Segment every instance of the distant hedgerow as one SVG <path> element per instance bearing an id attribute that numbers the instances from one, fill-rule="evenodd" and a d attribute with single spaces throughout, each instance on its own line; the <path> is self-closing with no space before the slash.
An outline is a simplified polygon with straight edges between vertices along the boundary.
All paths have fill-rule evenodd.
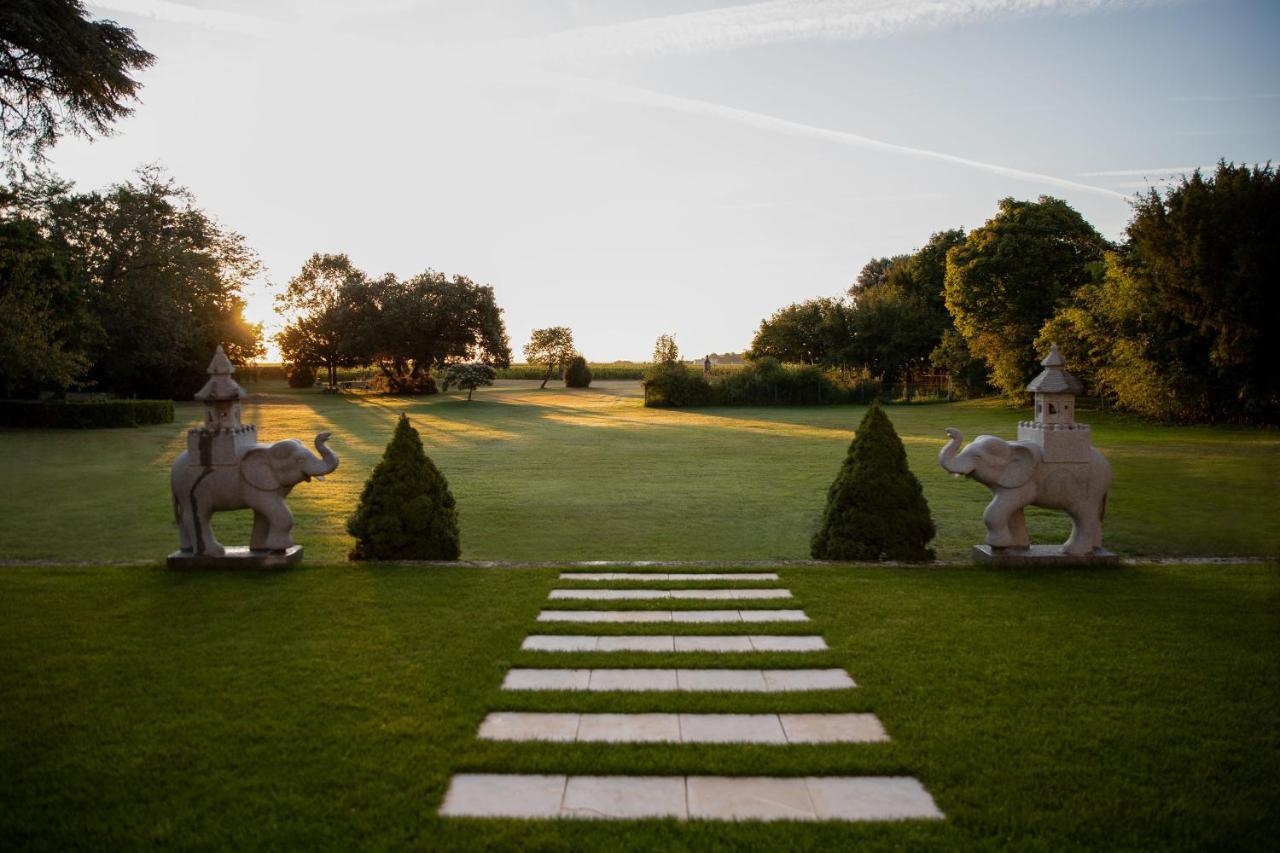
<path id="1" fill-rule="evenodd" d="M 921 485 L 908 467 L 904 446 L 877 401 L 873 401 L 858 428 L 838 475 L 828 490 L 827 503 L 820 528 L 811 542 L 811 555 L 816 559 L 851 561 L 882 560 L 924 561 L 933 559 L 934 551 L 926 546 L 936 532 Z"/>
<path id="2" fill-rule="evenodd" d="M 346 524 L 348 531 L 357 541 L 350 555 L 351 560 L 457 560 L 461 552 L 455 500 L 443 475 L 425 454 L 419 435 L 403 413 L 383 456 L 366 482 L 357 509 Z"/>
<path id="3" fill-rule="evenodd" d="M 565 382 L 567 388 L 586 388 L 590 386 L 593 378 L 592 372 L 583 356 L 579 355 L 574 357 L 568 362 L 565 372 Z"/>

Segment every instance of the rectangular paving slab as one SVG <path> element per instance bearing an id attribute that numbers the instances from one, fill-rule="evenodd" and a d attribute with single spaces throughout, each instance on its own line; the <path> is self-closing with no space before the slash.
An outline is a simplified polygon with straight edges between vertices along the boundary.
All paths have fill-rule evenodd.
<path id="1" fill-rule="evenodd" d="M 729 692 L 779 692 L 844 689 L 856 688 L 855 681 L 842 669 L 675 669 L 665 668 L 643 669 L 516 669 L 509 670 L 502 684 L 503 690 L 634 691 Z"/>
<path id="2" fill-rule="evenodd" d="M 723 653 L 750 652 L 802 652 L 827 650 L 828 646 L 820 635 L 719 635 L 713 636 L 677 635 L 530 635 L 525 638 L 521 646 L 522 650 L 544 652 L 605 652 L 620 651 L 643 652 L 700 652 Z"/>
<path id="3" fill-rule="evenodd" d="M 557 600 L 754 600 L 787 599 L 792 597 L 791 591 L 784 589 L 698 589 L 691 590 L 673 589 L 553 589 L 549 595 L 549 599 Z"/>
<path id="4" fill-rule="evenodd" d="M 596 713 L 490 712 L 481 725 L 476 737 L 485 740 L 544 742 L 679 743 L 752 743 L 773 744 L 866 743 L 887 742 L 889 738 L 875 715 L 867 713 L 795 714 Z"/>
<path id="5" fill-rule="evenodd" d="M 659 623 L 664 622 L 687 623 L 727 623 L 806 622 L 810 619 L 802 610 L 786 609 L 760 609 L 756 610 L 683 610 L 679 611 L 653 610 L 542 610 L 536 619 L 541 622 L 613 623 Z"/>
<path id="6" fill-rule="evenodd" d="M 778 581 L 780 576 L 774 572 L 752 573 L 663 573 L 641 572 L 562 572 L 558 578 L 562 580 L 589 581 L 633 581 L 640 582 L 651 581 L 655 582 L 664 581 Z"/>
<path id="7" fill-rule="evenodd" d="M 815 821 L 878 821 L 944 818 L 943 814 L 918 780 L 908 777 L 746 777 L 676 776 L 581 776 L 497 774 L 460 774 L 453 776 L 439 813 L 448 817 L 552 819 L 599 819 L 622 820 L 649 817 L 747 821 L 792 820 Z"/>
<path id="8" fill-rule="evenodd" d="M 543 742 L 674 743 L 748 743 L 771 744 L 806 743 L 886 743 L 889 739 L 875 714 L 859 713 L 806 714 L 587 713 L 491 712 L 482 723 L 476 737 L 485 740 Z"/>

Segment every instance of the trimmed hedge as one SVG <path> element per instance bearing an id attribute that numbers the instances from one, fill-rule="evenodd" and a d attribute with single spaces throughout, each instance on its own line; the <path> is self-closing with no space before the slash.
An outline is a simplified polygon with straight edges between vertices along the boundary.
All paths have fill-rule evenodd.
<path id="1" fill-rule="evenodd" d="M 834 373 L 810 365 L 783 365 L 771 358 L 762 358 L 741 368 L 712 373 L 708 379 L 700 369 L 691 369 L 681 364 L 653 368 L 644 378 L 645 405 L 651 407 L 804 405 L 848 403 L 864 404 L 876 399 L 881 390 L 879 383 L 855 380 L 847 382 Z"/>
<path id="2" fill-rule="evenodd" d="M 54 401 L 29 401 L 7 400 L 0 401 L 0 426 L 35 428 L 58 428 L 81 429 L 133 427 L 155 424 L 173 423 L 174 419 L 174 402 L 167 400 L 141 400 L 125 399 L 78 402 Z"/>

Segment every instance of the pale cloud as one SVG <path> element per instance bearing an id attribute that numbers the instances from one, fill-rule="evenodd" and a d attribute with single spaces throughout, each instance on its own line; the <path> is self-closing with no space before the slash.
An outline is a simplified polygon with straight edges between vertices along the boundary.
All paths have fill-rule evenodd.
<path id="1" fill-rule="evenodd" d="M 906 31 L 964 24 L 986 20 L 1042 14 L 1071 14 L 1157 4 L 1162 0 L 770 0 L 764 2 L 573 29 L 536 39 L 513 40 L 507 45 L 549 60 L 721 51 L 767 44 L 808 40 L 845 41 L 884 36 Z"/>
<path id="2" fill-rule="evenodd" d="M 254 15 L 192 6 L 164 0 L 91 0 L 86 4 L 90 9 L 129 14 L 167 23 L 179 24 L 223 31 L 260 38 L 277 38 L 286 34 L 287 29 L 283 24 Z"/>

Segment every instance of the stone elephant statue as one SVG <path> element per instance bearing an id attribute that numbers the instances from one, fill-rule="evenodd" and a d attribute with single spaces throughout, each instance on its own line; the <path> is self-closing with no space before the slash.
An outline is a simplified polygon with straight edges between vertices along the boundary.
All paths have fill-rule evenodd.
<path id="1" fill-rule="evenodd" d="M 1042 447 L 1031 442 L 1005 440 L 991 435 L 980 435 L 960 451 L 963 435 L 954 427 L 945 430 L 950 439 L 940 452 L 939 461 L 942 467 L 952 474 L 971 477 L 987 486 L 993 493 L 993 499 L 984 512 L 983 519 L 988 531 L 986 543 L 994 548 L 1026 548 L 1030 545 L 1023 510 L 1029 505 L 1064 510 L 1072 520 L 1072 532 L 1062 551 L 1073 556 L 1087 555 L 1102 545 L 1102 522 L 1112 477 L 1110 464 L 1097 449 L 1091 447 L 1088 462 L 1044 462 Z"/>
<path id="2" fill-rule="evenodd" d="M 251 509 L 255 515 L 249 548 L 254 551 L 284 551 L 294 544 L 291 535 L 293 518 L 285 499 L 294 486 L 313 477 L 322 477 L 336 469 L 339 459 L 326 445 L 331 434 L 323 431 L 314 438 L 318 457 L 296 439 L 281 440 L 270 444 L 256 444 L 241 451 L 235 464 L 204 466 L 193 464 L 187 451 L 181 453 L 170 470 L 175 514 L 179 529 L 181 552 L 223 557 L 226 549 L 216 541 L 211 526 L 211 516 L 216 511 Z"/>

